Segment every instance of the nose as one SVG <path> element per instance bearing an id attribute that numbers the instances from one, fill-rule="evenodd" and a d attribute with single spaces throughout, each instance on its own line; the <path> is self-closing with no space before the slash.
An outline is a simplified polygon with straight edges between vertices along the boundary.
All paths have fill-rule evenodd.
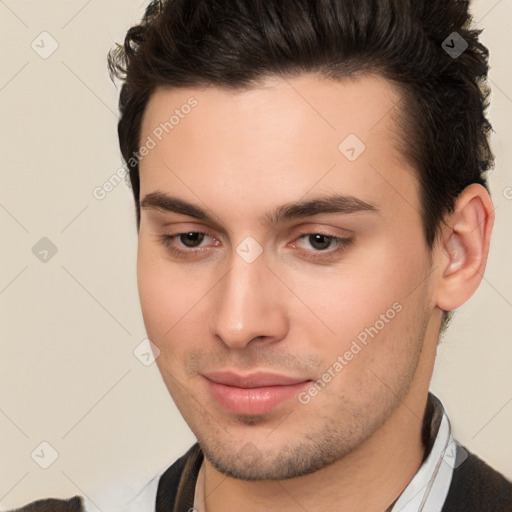
<path id="1" fill-rule="evenodd" d="M 211 329 L 214 336 L 219 339 L 227 346 L 234 349 L 243 349 L 252 341 L 267 344 L 273 343 L 285 337 L 288 327 L 288 320 L 284 301 L 280 291 L 279 281 L 266 265 L 263 257 L 259 257 L 256 261 L 248 263 L 234 253 L 231 269 L 216 288 L 214 313 L 211 317 Z"/>

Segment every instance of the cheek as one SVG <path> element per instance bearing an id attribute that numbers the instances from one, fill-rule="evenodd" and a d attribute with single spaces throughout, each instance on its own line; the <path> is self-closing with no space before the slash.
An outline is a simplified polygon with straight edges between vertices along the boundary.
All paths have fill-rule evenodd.
<path id="1" fill-rule="evenodd" d="M 351 368 L 349 372 L 354 379 L 365 368 L 375 366 L 385 369 L 393 366 L 401 358 L 409 358 L 416 352 L 421 335 L 418 331 L 419 327 L 411 324 L 418 321 L 421 325 L 428 292 L 425 288 L 428 266 L 427 256 L 419 249 L 403 251 L 399 243 L 389 240 L 358 253 L 358 258 L 334 270 L 329 280 L 316 276 L 316 286 L 312 286 L 312 276 L 301 276 L 302 284 L 307 291 L 308 305 L 331 330 L 330 343 L 313 331 L 311 326 L 303 325 L 302 330 L 310 331 L 307 338 L 314 342 L 314 350 L 321 354 L 323 363 L 329 368 L 341 355 Z"/>
<path id="2" fill-rule="evenodd" d="M 366 251 L 358 251 L 357 258 L 346 262 L 337 268 L 333 267 L 326 273 L 306 273 L 294 279 L 295 285 L 307 299 L 308 305 L 338 337 L 345 338 L 355 336 L 366 328 L 375 324 L 384 315 L 384 321 L 393 316 L 399 306 L 392 307 L 396 303 L 403 304 L 416 286 L 421 282 L 421 277 L 426 271 L 422 259 L 411 253 L 406 259 L 403 255 L 396 254 L 396 250 L 390 244 L 373 247 Z"/>
<path id="3" fill-rule="evenodd" d="M 151 340 L 156 343 L 158 336 L 154 335 L 160 333 L 164 328 L 162 321 L 165 316 L 164 313 L 169 307 L 168 298 L 168 288 L 165 277 L 161 272 L 159 266 L 159 260 L 155 257 L 151 255 L 151 251 L 147 248 L 147 244 L 140 237 L 139 242 L 137 260 L 137 279 L 140 302 L 147 333 Z"/>
<path id="4" fill-rule="evenodd" d="M 137 276 L 139 296 L 146 332 L 149 339 L 157 346 L 160 351 L 156 363 L 168 390 L 174 399 L 178 398 L 180 386 L 175 383 L 182 380 L 178 363 L 182 358 L 178 352 L 181 344 L 171 342 L 179 338 L 180 327 L 184 324 L 180 320 L 183 316 L 183 300 L 181 288 L 176 286 L 175 275 L 169 271 L 169 267 L 155 251 L 145 244 L 143 239 L 139 239 L 137 266 Z"/>
<path id="5" fill-rule="evenodd" d="M 321 391 L 312 390 L 319 396 L 315 401 L 315 411 L 322 409 L 328 410 L 335 403 L 352 402 L 353 409 L 362 414 L 382 408 L 384 404 L 389 404 L 392 397 L 401 397 L 409 387 L 413 379 L 418 363 L 425 332 L 426 311 L 421 307 L 423 303 L 418 294 L 413 301 L 411 298 L 384 305 L 368 304 L 368 310 L 355 319 L 349 313 L 344 315 L 345 323 L 340 318 L 335 328 L 337 336 L 329 345 L 318 343 L 314 351 L 322 361 L 323 370 L 316 378 L 329 383 L 315 386 Z M 376 400 L 380 405 L 376 409 Z"/>
<path id="6" fill-rule="evenodd" d="M 139 295 L 143 317 L 148 337 L 162 350 L 165 341 L 177 327 L 180 318 L 185 314 L 183 307 L 188 301 L 186 296 L 188 288 L 176 280 L 178 275 L 172 271 L 172 266 L 141 236 L 139 240 L 137 262 L 137 278 Z"/>
<path id="7" fill-rule="evenodd" d="M 174 264 L 166 258 L 160 249 L 147 241 L 144 237 L 139 237 L 137 268 L 137 277 L 139 296 L 144 322 L 149 339 L 159 347 L 164 360 L 171 360 L 171 352 L 175 361 L 178 352 L 190 345 L 182 341 L 199 339 L 200 334 L 198 330 L 201 326 L 201 309 L 208 291 L 208 282 L 202 273 L 195 271 L 188 271 L 182 266 Z"/>

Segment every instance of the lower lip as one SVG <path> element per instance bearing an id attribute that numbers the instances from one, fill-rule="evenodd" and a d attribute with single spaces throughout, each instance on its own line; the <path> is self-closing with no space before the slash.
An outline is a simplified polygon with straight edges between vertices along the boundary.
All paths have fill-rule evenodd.
<path id="1" fill-rule="evenodd" d="M 282 403 L 293 397 L 308 385 L 310 381 L 306 381 L 291 385 L 283 385 L 269 386 L 254 388 L 241 388 L 217 383 L 206 379 L 210 393 L 221 406 L 229 411 L 237 414 L 252 415 L 261 415 L 269 412 Z"/>

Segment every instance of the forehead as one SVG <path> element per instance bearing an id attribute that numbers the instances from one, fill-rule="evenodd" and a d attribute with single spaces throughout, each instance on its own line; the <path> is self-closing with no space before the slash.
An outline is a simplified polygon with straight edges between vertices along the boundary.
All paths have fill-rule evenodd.
<path id="1" fill-rule="evenodd" d="M 303 135 L 318 131 L 334 135 L 334 140 L 348 133 L 355 133 L 362 139 L 368 139 L 374 131 L 377 135 L 383 130 L 388 139 L 397 131 L 393 116 L 399 112 L 403 99 L 397 85 L 375 74 L 346 77 L 339 81 L 325 78 L 317 74 L 308 73 L 291 78 L 268 78 L 249 88 L 231 89 L 212 86 L 204 87 L 176 88 L 158 87 L 151 96 L 144 112 L 141 134 L 149 133 L 161 124 L 169 121 L 173 113 L 179 114 L 171 121 L 173 135 L 193 135 L 187 132 L 188 123 L 181 123 L 187 116 L 198 120 L 202 126 L 195 124 L 192 128 L 197 137 L 206 141 L 212 138 L 220 139 L 225 136 L 231 137 L 250 133 L 253 137 L 277 132 L 289 135 L 292 129 L 302 130 L 310 126 Z M 189 109 L 190 98 L 194 98 L 197 104 L 193 109 Z M 212 123 L 215 123 L 215 130 L 211 133 Z M 245 128 L 241 134 L 239 128 Z M 249 131 L 256 129 L 256 133 Z"/>
<path id="2" fill-rule="evenodd" d="M 397 201 L 403 194 L 414 204 L 417 184 L 411 169 L 397 148 L 402 136 L 395 120 L 402 107 L 402 95 L 392 83 L 376 75 L 333 81 L 311 73 L 291 78 L 273 78 L 249 89 L 233 90 L 215 87 L 174 89 L 159 88 L 151 97 L 144 113 L 140 141 L 142 146 L 151 139 L 155 145 L 140 162 L 141 197 L 158 189 L 196 201 L 202 197 L 211 204 L 213 196 L 229 197 L 244 203 L 248 209 L 259 208 L 266 211 L 310 193 L 314 196 L 322 192 L 343 192 L 375 204 Z"/>

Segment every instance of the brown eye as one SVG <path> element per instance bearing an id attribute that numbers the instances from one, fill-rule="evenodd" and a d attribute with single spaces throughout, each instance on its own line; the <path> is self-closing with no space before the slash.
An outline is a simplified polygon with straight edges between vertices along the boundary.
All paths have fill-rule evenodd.
<path id="1" fill-rule="evenodd" d="M 200 244 L 203 240 L 205 235 L 204 233 L 196 232 L 191 232 L 187 233 L 184 233 L 179 235 L 179 239 L 185 246 L 193 248 L 197 247 L 196 243 L 197 244 Z"/>
<path id="2" fill-rule="evenodd" d="M 305 257 L 313 260 L 318 258 L 318 260 L 333 257 L 338 257 L 350 247 L 354 242 L 353 238 L 344 238 L 319 232 L 317 233 L 304 233 L 298 237 L 298 240 L 305 240 L 311 249 L 308 248 L 304 249 L 304 244 L 296 244 L 298 245 Z"/>
<path id="3" fill-rule="evenodd" d="M 159 240 L 170 253 L 176 256 L 184 258 L 204 255 L 208 250 L 207 246 L 202 247 L 201 245 L 205 238 L 206 237 L 214 239 L 214 245 L 218 245 L 214 238 L 206 233 L 200 232 L 187 232 L 185 233 L 179 233 L 171 235 L 165 234 L 158 236 Z"/>
<path id="4" fill-rule="evenodd" d="M 321 251 L 329 248 L 335 237 L 328 236 L 323 234 L 312 234 L 307 236 L 308 240 L 311 246 Z"/>

